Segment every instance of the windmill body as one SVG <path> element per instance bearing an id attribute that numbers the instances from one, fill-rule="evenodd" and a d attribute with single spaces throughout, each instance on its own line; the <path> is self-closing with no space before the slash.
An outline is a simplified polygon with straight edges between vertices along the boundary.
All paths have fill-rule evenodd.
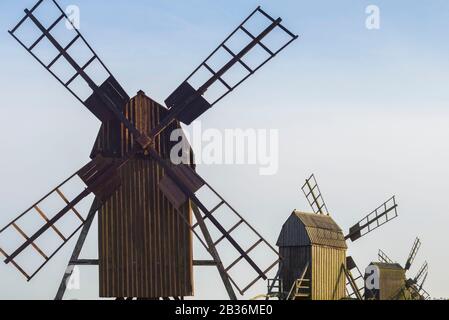
<path id="1" fill-rule="evenodd" d="M 163 169 L 155 161 L 142 153 L 137 157 L 129 162 L 121 169 L 121 187 L 103 204 L 98 213 L 98 229 L 99 275 L 100 297 L 141 297 L 148 298 L 193 296 L 193 267 L 192 234 L 189 226 L 192 220 L 191 204 L 190 200 L 176 209 L 158 187 L 163 176 Z M 133 137 L 121 123 L 115 120 L 109 120 L 102 125 L 90 157 L 94 158 L 100 154 L 106 158 L 124 158 L 136 143 Z M 149 133 L 154 127 L 168 112 L 166 108 L 152 100 L 141 91 L 125 105 L 124 115 L 141 131 Z M 163 159 L 169 162 L 171 149 L 177 141 L 170 141 L 170 135 L 173 130 L 181 128 L 177 122 L 173 122 L 155 141 L 155 147 Z"/>
<path id="2" fill-rule="evenodd" d="M 428 270 L 428 265 L 425 261 L 422 266 L 414 277 L 408 277 L 407 273 L 411 268 L 421 246 L 420 238 L 416 238 L 413 244 L 408 257 L 404 265 L 395 262 L 391 259 L 381 250 L 379 250 L 378 257 L 379 262 L 373 262 L 365 269 L 365 298 L 371 300 L 425 300 L 430 298 L 430 296 L 423 287 L 427 278 Z"/>
<path id="3" fill-rule="evenodd" d="M 0 252 L 5 258 L 4 262 L 13 266 L 30 282 L 73 237 L 79 236 L 55 299 L 62 299 L 74 265 L 99 265 L 100 297 L 134 298 L 180 298 L 193 295 L 193 266 L 216 266 L 230 299 L 237 299 L 236 289 L 242 296 L 280 262 L 278 253 L 215 189 L 196 173 L 192 153 L 182 155 L 187 162 L 181 164 L 170 162 L 172 147 L 179 141 L 170 141 L 171 133 L 183 123 L 187 126 L 232 92 L 299 37 L 282 25 L 282 18 L 275 19 L 258 7 L 217 47 L 165 101 L 166 108 L 156 103 L 141 91 L 131 99 L 56 0 L 38 0 L 32 8 L 24 10 L 25 16 L 8 32 L 20 45 L 102 123 L 89 162 L 14 219 L 0 231 Z M 80 259 L 80 254 L 93 220 L 99 212 L 98 259 Z M 192 242 L 194 234 L 209 255 L 210 260 L 193 261 Z M 267 265 L 257 264 L 253 256 L 255 249 L 264 251 L 265 256 L 273 258 Z M 199 190 L 206 189 L 218 202 L 212 205 L 200 198 Z M 251 245 L 242 245 L 236 235 L 242 231 L 256 241 Z M 59 223 L 74 216 L 76 220 L 62 229 Z M 93 198 L 90 210 L 81 210 L 79 206 Z M 59 201 L 57 206 L 44 207 L 51 198 Z M 26 26 L 33 28 L 39 35 L 22 32 Z M 25 223 L 23 220 L 40 218 L 38 223 Z M 31 264 L 30 254 L 37 255 L 38 262 Z M 38 50 L 42 44 L 49 46 L 53 50 Z M 66 190 L 75 181 L 75 187 L 68 195 Z M 64 32 L 53 32 L 62 26 Z M 234 223 L 230 228 L 224 227 L 230 222 Z M 214 230 L 218 235 L 212 236 L 210 230 Z M 258 59 L 252 58 L 255 51 Z"/>
<path id="4" fill-rule="evenodd" d="M 402 290 L 406 283 L 406 272 L 404 268 L 403 269 L 399 263 L 389 263 L 373 262 L 367 267 L 365 275 L 365 290 L 364 292 L 366 300 L 405 300 L 409 297 Z"/>
<path id="5" fill-rule="evenodd" d="M 307 298 L 314 300 L 338 300 L 343 299 L 346 295 L 346 281 L 345 274 L 343 269 L 346 265 L 346 253 L 347 247 L 342 230 L 340 228 L 330 216 L 304 213 L 295 210 L 283 226 L 277 244 L 282 260 L 280 264 L 279 276 L 285 289 L 290 289 L 298 278 L 300 278 L 302 270 L 309 266 L 304 277 L 310 281 L 305 285 L 309 285 L 309 290 L 303 290 L 308 294 Z"/>
<path id="6" fill-rule="evenodd" d="M 273 283 L 280 283 L 275 287 L 280 289 L 277 295 L 280 299 L 297 300 L 303 299 L 322 300 L 338 300 L 348 298 L 363 299 L 362 289 L 364 289 L 363 276 L 352 257 L 347 256 L 347 240 L 355 241 L 397 217 L 397 205 L 394 197 L 389 199 L 350 228 L 346 236 L 340 227 L 330 215 L 314 175 L 305 181 L 302 189 L 314 213 L 306 213 L 295 210 L 290 216 L 283 226 L 277 242 L 281 259 L 277 278 L 268 283 L 268 295 L 273 296 Z"/>

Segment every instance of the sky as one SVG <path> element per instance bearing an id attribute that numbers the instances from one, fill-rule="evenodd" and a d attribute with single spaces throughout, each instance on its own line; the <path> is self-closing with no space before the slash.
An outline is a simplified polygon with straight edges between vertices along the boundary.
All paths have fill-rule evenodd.
<path id="1" fill-rule="evenodd" d="M 331 215 L 344 231 L 394 194 L 397 198 L 399 218 L 355 243 L 349 243 L 349 252 L 362 270 L 376 258 L 379 248 L 399 262 L 404 264 L 415 237 L 419 236 L 423 244 L 411 272 L 411 276 L 426 259 L 430 269 L 426 289 L 436 298 L 447 297 L 449 253 L 446 248 L 449 223 L 447 195 L 449 188 L 449 150 L 445 144 L 449 137 L 448 87 L 449 72 L 447 32 L 449 23 L 449 2 L 441 0 L 431 0 L 424 2 L 370 0 L 318 1 L 276 0 L 255 1 L 157 0 L 109 1 L 63 0 L 61 5 L 79 5 L 81 16 L 81 31 L 131 97 L 140 89 L 161 103 L 211 51 L 258 5 L 274 16 L 282 16 L 285 26 L 299 34 L 300 38 L 242 86 L 201 118 L 203 129 L 274 129 L 279 131 L 279 169 L 275 175 L 261 176 L 256 165 L 200 165 L 197 170 L 274 245 L 282 225 L 294 209 L 310 211 L 300 189 L 306 177 L 315 172 Z M 86 163 L 100 123 L 6 33 L 35 2 L 27 0 L 3 0 L 0 4 L 0 109 L 4 120 L 0 130 L 0 225 L 4 225 L 48 191 Z M 73 240 L 31 283 L 27 283 L 12 266 L 0 265 L 0 299 L 53 299 L 74 244 Z M 195 270 L 196 298 L 226 298 L 225 293 L 214 270 Z M 98 272 L 93 266 L 81 269 L 81 290 L 71 290 L 66 297 L 94 299 L 98 296 Z M 366 29 L 366 7 L 375 4 L 380 8 L 380 30 Z M 82 257 L 96 257 L 96 237 L 94 228 Z M 263 293 L 266 285 L 261 282 L 250 294 Z M 217 286 L 211 289 L 210 282 L 216 280 Z"/>

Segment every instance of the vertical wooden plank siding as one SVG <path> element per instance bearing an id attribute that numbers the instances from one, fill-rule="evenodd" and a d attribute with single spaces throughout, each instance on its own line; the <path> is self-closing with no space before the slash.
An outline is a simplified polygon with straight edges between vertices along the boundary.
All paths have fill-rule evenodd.
<path id="1" fill-rule="evenodd" d="M 280 278 L 283 282 L 284 288 L 284 292 L 289 292 L 295 280 L 297 280 L 303 271 L 305 266 L 309 263 L 309 269 L 305 278 L 311 280 L 310 285 L 310 299 L 315 300 L 337 300 L 345 298 L 346 294 L 345 289 L 346 280 L 344 271 L 344 267 L 346 263 L 346 251 L 347 247 L 345 241 L 342 231 L 331 217 L 294 211 L 284 225 L 278 238 L 277 245 L 279 246 L 280 254 L 283 259 L 280 265 Z"/>
<path id="2" fill-rule="evenodd" d="M 405 285 L 406 279 L 405 270 L 401 268 L 385 267 L 380 267 L 380 299 L 381 300 L 403 299 L 405 297 L 398 296 L 398 294 Z"/>
<path id="3" fill-rule="evenodd" d="M 189 228 L 158 188 L 159 181 L 163 176 L 164 172 L 158 165 L 142 154 L 127 163 L 122 170 L 122 186 L 103 206 L 99 212 L 99 261 L 100 297 L 128 297 L 151 298 L 193 295 L 192 235 Z M 134 139 L 124 127 L 113 122 L 103 124 L 92 152 L 93 155 L 100 153 L 109 157 L 122 157 L 134 146 Z M 167 112 L 165 108 L 159 105 L 140 92 L 126 107 L 125 113 L 129 120 L 136 125 L 139 130 L 149 132 Z M 181 127 L 175 122 L 155 142 L 156 148 L 164 158 L 169 159 L 170 150 L 175 143 L 169 141 L 171 130 Z M 178 211 L 187 221 L 191 221 L 191 210 L 189 202 Z"/>
<path id="4" fill-rule="evenodd" d="M 346 296 L 345 289 L 345 285 L 346 281 L 343 266 L 345 266 L 346 260 L 346 252 L 344 249 L 340 249 L 329 247 L 316 245 L 312 245 L 311 252 L 312 250 L 312 273 L 311 278 L 312 300 L 338 300 L 342 299 Z"/>
<path id="5" fill-rule="evenodd" d="M 296 280 L 300 277 L 305 267 L 310 260 L 311 262 L 311 246 L 304 246 L 302 247 L 281 247 L 279 253 L 283 259 L 280 263 L 280 279 L 282 279 L 283 291 L 287 294 L 291 289 Z M 311 274 L 309 269 L 305 277 L 306 279 L 310 279 Z"/>

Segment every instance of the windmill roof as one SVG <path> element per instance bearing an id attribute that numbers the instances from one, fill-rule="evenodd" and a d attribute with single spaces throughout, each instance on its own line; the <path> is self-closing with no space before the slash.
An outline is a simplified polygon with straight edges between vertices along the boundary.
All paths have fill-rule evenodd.
<path id="1" fill-rule="evenodd" d="M 342 230 L 330 216 L 326 215 L 314 214 L 306 213 L 295 210 L 287 221 L 283 227 L 277 243 L 278 246 L 297 246 L 320 245 L 333 247 L 337 248 L 346 249 L 347 247 Z"/>
<path id="2" fill-rule="evenodd" d="M 94 158 L 96 155 L 101 154 L 107 157 L 122 157 L 129 153 L 135 144 L 134 138 L 132 134 L 128 134 L 126 129 L 124 135 L 122 127 L 118 120 L 107 121 L 102 124 L 91 152 L 91 158 Z M 137 95 L 130 99 L 123 111 L 126 117 L 143 133 L 150 135 L 156 124 L 168 114 L 168 109 L 151 98 L 146 95 L 144 91 L 140 90 Z M 159 143 L 165 146 L 164 150 L 171 150 L 174 145 L 178 143 L 170 140 L 170 133 L 176 129 L 182 129 L 178 121 L 174 121 L 159 135 L 159 139 L 163 139 Z M 193 151 L 190 147 L 189 154 L 184 156 L 189 156 L 190 163 L 195 163 Z M 189 145 L 188 141 L 184 136 L 183 141 Z M 168 151 L 166 158 L 171 157 Z M 179 131 L 184 134 L 183 130 Z"/>
<path id="3" fill-rule="evenodd" d="M 374 262 L 371 264 L 377 266 L 381 269 L 388 269 L 403 270 L 402 266 L 398 263 L 388 263 L 378 262 Z"/>

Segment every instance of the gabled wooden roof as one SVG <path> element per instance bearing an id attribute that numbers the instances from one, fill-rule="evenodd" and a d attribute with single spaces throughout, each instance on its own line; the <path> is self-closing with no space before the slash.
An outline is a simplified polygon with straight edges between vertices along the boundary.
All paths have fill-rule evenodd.
<path id="1" fill-rule="evenodd" d="M 123 157 L 131 151 L 136 143 L 133 136 L 129 132 L 122 123 L 115 119 L 103 123 L 98 134 L 91 153 L 91 158 L 94 158 L 97 154 L 101 154 L 105 157 Z M 136 126 L 138 130 L 149 135 L 151 130 L 157 123 L 156 119 L 162 119 L 168 114 L 169 110 L 164 106 L 158 103 L 146 95 L 143 91 L 139 91 L 135 97 L 131 98 L 129 102 L 125 107 L 123 113 L 130 122 Z M 169 136 L 172 131 L 181 127 L 178 121 L 174 121 L 166 128 L 162 134 Z M 168 142 L 160 146 L 165 154 L 170 154 L 169 150 L 179 142 L 174 142 L 167 139 Z M 190 163 L 194 164 L 194 155 L 191 149 L 188 155 L 184 155 L 190 157 Z M 160 145 L 160 135 L 155 140 L 155 145 Z M 138 154 L 138 157 L 142 155 Z"/>
<path id="2" fill-rule="evenodd" d="M 346 244 L 342 230 L 330 216 L 326 215 L 313 214 L 300 212 L 295 210 L 283 226 L 281 233 L 276 244 L 280 247 L 293 246 L 303 246 L 318 245 L 327 246 L 344 249 L 347 249 Z"/>
<path id="3" fill-rule="evenodd" d="M 385 270 L 400 270 L 405 272 L 405 271 L 402 266 L 398 263 L 388 263 L 376 262 L 372 262 L 371 265 L 375 265 L 376 266 L 380 268 L 378 269 Z"/>

